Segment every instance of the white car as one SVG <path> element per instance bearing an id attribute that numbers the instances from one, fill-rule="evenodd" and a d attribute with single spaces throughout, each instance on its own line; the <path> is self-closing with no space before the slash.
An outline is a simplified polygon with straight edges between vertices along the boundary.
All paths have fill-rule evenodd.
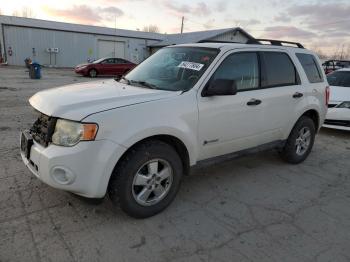
<path id="1" fill-rule="evenodd" d="M 335 71 L 327 76 L 328 81 L 330 85 L 330 96 L 329 109 L 323 127 L 338 129 L 343 130 L 350 130 L 350 68 L 346 68 Z"/>
<path id="2" fill-rule="evenodd" d="M 38 118 L 31 129 L 21 132 L 21 153 L 24 163 L 36 177 L 53 187 L 91 198 L 102 198 L 108 192 L 112 201 L 119 204 L 124 211 L 134 217 L 149 217 L 165 209 L 174 198 L 179 188 L 182 175 L 188 174 L 191 167 L 213 158 L 223 158 L 256 149 L 277 148 L 284 160 L 294 164 L 304 161 L 311 151 L 317 131 L 322 126 L 327 110 L 328 84 L 317 56 L 298 44 L 294 47 L 285 47 L 281 41 L 271 41 L 270 45 L 263 44 L 205 43 L 180 45 L 163 48 L 150 57 L 119 81 L 111 80 L 76 84 L 42 91 L 30 98 L 29 102 L 38 113 Z"/>

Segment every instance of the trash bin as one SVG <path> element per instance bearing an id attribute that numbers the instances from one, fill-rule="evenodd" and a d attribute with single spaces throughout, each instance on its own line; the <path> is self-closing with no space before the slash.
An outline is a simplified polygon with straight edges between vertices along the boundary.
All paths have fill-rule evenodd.
<path id="1" fill-rule="evenodd" d="M 40 79 L 41 77 L 41 65 L 35 62 L 34 62 L 30 64 L 29 75 L 31 79 Z"/>

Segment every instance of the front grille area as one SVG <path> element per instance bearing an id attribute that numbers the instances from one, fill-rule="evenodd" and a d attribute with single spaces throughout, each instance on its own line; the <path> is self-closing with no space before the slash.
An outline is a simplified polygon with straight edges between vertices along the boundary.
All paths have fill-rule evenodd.
<path id="1" fill-rule="evenodd" d="M 344 120 L 332 120 L 326 119 L 324 123 L 324 124 L 329 125 L 342 126 L 346 127 L 350 127 L 350 121 Z"/>
<path id="2" fill-rule="evenodd" d="M 44 114 L 40 113 L 39 117 L 37 119 L 34 123 L 30 130 L 30 132 L 34 140 L 38 143 L 45 147 L 47 147 L 49 142 L 51 142 L 52 134 L 53 134 L 56 122 L 56 118 L 54 117 L 50 117 Z"/>

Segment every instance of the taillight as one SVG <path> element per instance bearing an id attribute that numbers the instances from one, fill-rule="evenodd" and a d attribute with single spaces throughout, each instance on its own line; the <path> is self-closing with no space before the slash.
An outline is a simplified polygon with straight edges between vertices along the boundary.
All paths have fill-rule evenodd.
<path id="1" fill-rule="evenodd" d="M 330 96 L 330 90 L 329 86 L 326 86 L 325 93 L 325 98 L 326 104 L 328 107 Z"/>

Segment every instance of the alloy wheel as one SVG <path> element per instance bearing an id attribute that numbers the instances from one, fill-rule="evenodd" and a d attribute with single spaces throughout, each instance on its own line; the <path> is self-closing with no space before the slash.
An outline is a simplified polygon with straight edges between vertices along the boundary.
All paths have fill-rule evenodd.
<path id="1" fill-rule="evenodd" d="M 161 159 L 154 159 L 149 161 L 142 165 L 135 175 L 133 180 L 132 187 L 132 192 L 133 196 L 137 203 L 143 206 L 149 206 L 154 205 L 158 203 L 169 193 L 173 180 L 173 172 L 172 168 L 169 163 L 165 160 Z"/>
<path id="2" fill-rule="evenodd" d="M 296 150 L 296 154 L 300 156 L 304 155 L 307 151 L 310 145 L 311 141 L 311 132 L 309 128 L 308 127 L 305 127 L 301 128 L 296 139 L 295 146 Z"/>

